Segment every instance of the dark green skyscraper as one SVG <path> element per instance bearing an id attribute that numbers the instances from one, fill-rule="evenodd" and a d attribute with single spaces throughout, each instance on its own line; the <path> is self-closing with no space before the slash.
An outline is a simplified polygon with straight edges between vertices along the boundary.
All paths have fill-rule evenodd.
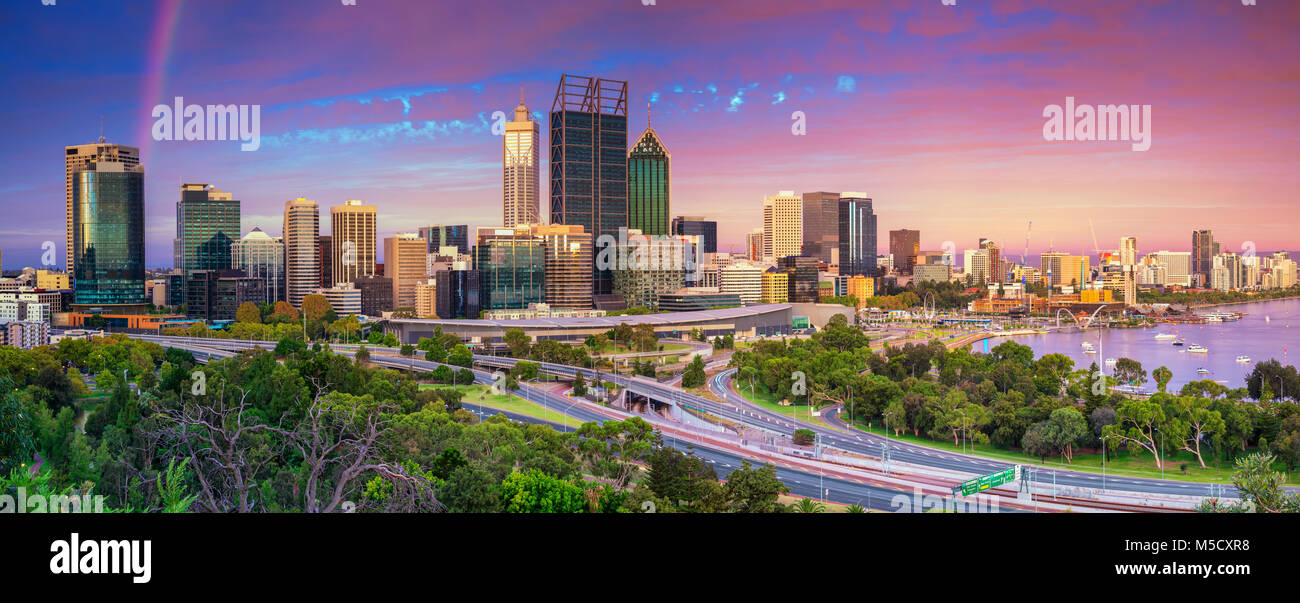
<path id="1" fill-rule="evenodd" d="M 669 235 L 671 154 L 651 126 L 647 114 L 647 128 L 628 152 L 628 177 L 627 182 L 628 228 L 641 230 L 645 235 Z"/>
<path id="2" fill-rule="evenodd" d="M 585 231 L 592 234 L 597 258 L 603 241 L 617 240 L 619 229 L 628 227 L 627 179 L 627 82 L 563 75 L 559 84 L 550 115 L 551 224 L 582 225 Z M 608 270 L 598 270 L 593 263 L 594 294 L 612 293 L 612 273 Z"/>
<path id="3" fill-rule="evenodd" d="M 72 174 L 72 223 L 73 261 L 75 266 L 73 310 L 78 311 L 100 309 L 112 313 L 141 313 L 146 310 L 144 255 L 144 171 L 142 165 L 111 161 L 91 160 Z"/>

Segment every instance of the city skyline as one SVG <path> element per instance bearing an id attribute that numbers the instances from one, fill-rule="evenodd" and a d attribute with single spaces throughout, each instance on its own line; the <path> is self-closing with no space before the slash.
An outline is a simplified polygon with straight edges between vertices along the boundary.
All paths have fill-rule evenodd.
<path id="1" fill-rule="evenodd" d="M 640 103 L 651 103 L 656 129 L 674 151 L 674 212 L 718 220 L 718 251 L 741 251 L 747 233 L 761 225 L 761 199 L 774 193 L 861 190 L 874 199 L 880 231 L 920 229 L 922 248 L 975 248 L 979 237 L 992 238 L 1010 258 L 1019 258 L 1027 221 L 1034 222 L 1029 256 L 1051 249 L 1092 254 L 1092 238 L 1080 218 L 1093 218 L 1101 249 L 1113 249 L 1120 236 L 1137 236 L 1140 252 L 1188 249 L 1188 230 L 1211 229 L 1229 252 L 1251 241 L 1260 253 L 1300 247 L 1289 227 L 1298 214 L 1286 191 L 1300 189 L 1291 162 L 1297 143 L 1287 130 L 1298 94 L 1283 63 L 1249 60 L 1250 54 L 1295 54 L 1296 40 L 1272 34 L 1288 20 L 1205 2 L 1041 8 L 1007 0 L 977 7 L 884 2 L 867 9 L 829 2 L 798 7 L 746 2 L 747 16 L 737 18 L 726 2 L 709 8 L 573 5 L 550 12 L 525 4 L 500 27 L 521 33 L 539 18 L 539 28 L 461 65 L 422 66 L 419 53 L 350 55 L 346 49 L 374 36 L 413 38 L 421 23 L 447 16 L 378 5 L 321 9 L 243 5 L 238 12 L 262 24 L 305 18 L 305 28 L 272 40 L 246 21 L 217 37 L 222 10 L 162 0 L 112 10 L 94 6 L 16 7 L 33 31 L 6 30 L 35 58 L 6 73 L 21 102 L 3 118 L 10 136 L 28 142 L 9 147 L 0 202 L 17 221 L 2 231 L 6 267 L 39 266 L 43 242 L 65 239 L 64 219 L 50 198 L 59 192 L 53 149 L 93 142 L 101 130 L 110 143 L 139 147 L 146 175 L 146 267 L 169 267 L 178 184 L 216 181 L 243 204 L 240 236 L 256 227 L 279 236 L 284 201 L 305 196 L 326 208 L 355 198 L 379 208 L 378 238 L 433 223 L 500 226 L 500 140 L 491 133 L 493 111 L 509 112 L 522 89 L 526 98 L 550 98 L 561 73 L 576 73 L 628 82 L 628 120 L 644 119 Z M 1069 96 L 1092 103 L 1125 102 L 1154 105 L 1154 144 L 1146 153 L 1132 153 L 1126 144 L 1044 142 L 1041 109 Z M 237 142 L 153 141 L 150 108 L 177 97 L 198 103 L 261 104 L 262 148 L 244 153 Z M 72 33 L 110 28 L 123 33 L 122 69 L 105 72 L 100 61 L 72 56 L 45 27 Z M 274 49 L 326 31 L 338 38 L 290 58 L 264 59 Z M 592 18 L 627 25 L 617 36 L 563 21 L 584 10 L 597 12 Z M 773 28 L 829 34 L 816 41 L 754 43 Z M 480 49 L 486 44 L 454 31 L 447 41 L 410 40 L 431 53 L 457 41 Z M 1135 54 L 1164 79 L 1154 84 L 1121 69 Z M 1215 55 L 1201 43 L 1208 37 L 1231 39 L 1241 60 Z M 791 135 L 791 111 L 806 113 L 807 135 Z M 591 42 L 546 47 L 549 35 Z M 693 33 L 712 27 L 718 32 L 710 42 L 696 42 Z M 1061 48 L 1036 50 L 1046 30 Z M 1124 45 L 1140 34 L 1150 36 L 1143 51 Z M 691 58 L 704 50 L 719 60 L 706 66 Z M 1087 60 L 1071 58 L 1069 50 L 1094 49 Z M 668 48 L 661 37 L 669 24 L 677 25 Z M 1296 5 L 1268 7 L 1294 17 Z M 332 232 L 328 217 L 321 215 L 320 233 Z M 207 52 L 221 40 L 229 55 Z M 521 63 L 520 49 L 538 49 Z M 72 93 L 66 78 L 82 78 Z"/>

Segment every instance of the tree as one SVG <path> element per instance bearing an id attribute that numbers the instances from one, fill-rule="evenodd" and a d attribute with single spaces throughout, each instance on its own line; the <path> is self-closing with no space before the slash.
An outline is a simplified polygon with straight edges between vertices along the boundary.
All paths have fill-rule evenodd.
<path id="1" fill-rule="evenodd" d="M 332 307 L 329 301 L 324 295 L 316 294 L 311 294 L 304 297 L 302 303 L 302 310 L 308 322 L 318 322 L 324 320 L 328 312 L 332 311 Z"/>
<path id="2" fill-rule="evenodd" d="M 815 432 L 808 429 L 797 429 L 793 432 L 792 439 L 793 443 L 798 446 L 806 446 L 812 444 L 815 440 Z"/>
<path id="3" fill-rule="evenodd" d="M 593 474 L 611 479 L 615 489 L 621 491 L 639 469 L 635 463 L 643 462 L 657 446 L 661 445 L 660 437 L 652 425 L 639 417 L 634 416 L 622 421 L 586 422 L 577 431 L 577 454 Z"/>
<path id="4" fill-rule="evenodd" d="M 439 490 L 439 497 L 448 507 L 448 511 L 454 513 L 495 513 L 500 511 L 503 498 L 500 485 L 485 469 L 461 465 L 446 478 L 446 482 Z"/>
<path id="5" fill-rule="evenodd" d="M 1147 381 L 1147 374 L 1139 362 L 1128 358 L 1121 358 L 1116 361 L 1113 374 L 1114 378 L 1120 383 L 1134 385 L 1140 385 Z"/>
<path id="6" fill-rule="evenodd" d="M 744 461 L 742 467 L 734 470 L 729 475 L 724 489 L 731 513 L 769 513 L 781 511 L 785 509 L 778 501 L 781 494 L 789 493 L 790 489 L 776 477 L 775 469 L 770 463 L 754 469 L 748 461 Z"/>
<path id="7" fill-rule="evenodd" d="M 708 498 L 711 492 L 718 487 L 716 472 L 703 459 L 670 447 L 658 447 L 647 458 L 649 469 L 645 482 L 656 497 L 676 502 L 678 507 L 699 508 L 697 505 Z"/>
<path id="8" fill-rule="evenodd" d="M 795 504 L 791 508 L 794 513 L 824 513 L 826 509 L 825 505 L 822 503 L 809 498 L 802 498 Z"/>
<path id="9" fill-rule="evenodd" d="M 576 371 L 572 384 L 572 392 L 574 396 L 581 397 L 587 395 L 587 386 L 586 381 L 581 372 L 582 371 Z"/>
<path id="10" fill-rule="evenodd" d="M 1056 451 L 1063 455 L 1068 464 L 1072 462 L 1074 446 L 1081 442 L 1088 432 L 1088 423 L 1081 413 L 1075 408 L 1066 407 L 1053 410 L 1047 421 L 1038 425 L 1043 427 L 1041 435 L 1048 444 Z"/>
<path id="11" fill-rule="evenodd" d="M 1236 464 L 1237 469 L 1232 479 L 1233 484 L 1240 493 L 1244 505 L 1258 511 L 1273 513 L 1285 512 L 1290 513 L 1300 512 L 1300 494 L 1283 490 L 1284 474 L 1272 470 L 1273 456 L 1259 453 L 1237 459 Z"/>
<path id="12" fill-rule="evenodd" d="M 4 377 L 0 382 L 0 475 L 6 475 L 14 468 L 33 461 L 36 450 L 35 434 L 30 420 L 10 379 Z"/>
<path id="13" fill-rule="evenodd" d="M 272 318 L 278 318 L 287 321 L 297 321 L 299 318 L 298 310 L 286 301 L 279 301 L 274 304 L 274 309 L 272 313 Z"/>
<path id="14" fill-rule="evenodd" d="M 370 357 L 370 353 L 363 344 L 358 349 L 355 353 L 355 359 L 356 363 L 360 364 L 368 361 Z"/>
<path id="15" fill-rule="evenodd" d="M 525 473 L 516 471 L 507 476 L 500 486 L 503 511 L 509 513 L 583 513 L 587 507 L 583 488 L 571 482 L 559 479 L 536 469 L 531 469 Z"/>
<path id="16" fill-rule="evenodd" d="M 701 356 L 696 355 L 687 367 L 683 374 L 682 381 L 682 387 L 688 389 L 703 386 L 707 379 L 704 369 L 704 364 Z"/>
<path id="17" fill-rule="evenodd" d="M 352 340 L 356 334 L 360 332 L 361 326 L 357 317 L 352 314 L 341 319 L 336 320 L 331 323 L 327 330 L 332 335 L 337 335 L 346 342 Z"/>
<path id="18" fill-rule="evenodd" d="M 245 302 L 238 307 L 236 314 L 236 321 L 242 323 L 260 324 L 262 322 L 261 317 L 261 313 L 256 304 L 249 302 Z"/>
<path id="19" fill-rule="evenodd" d="M 1166 388 L 1173 376 L 1173 374 L 1171 370 L 1165 366 L 1162 366 L 1152 371 L 1152 377 L 1156 380 L 1158 391 L 1162 393 L 1166 393 Z"/>
<path id="20" fill-rule="evenodd" d="M 1202 469 L 1206 467 L 1201 450 L 1202 443 L 1216 440 L 1226 431 L 1226 425 L 1220 413 L 1211 408 L 1211 399 L 1204 398 L 1180 396 L 1173 399 L 1166 407 L 1168 420 L 1164 429 L 1170 438 L 1176 441 L 1179 448 L 1194 453 Z"/>
<path id="21" fill-rule="evenodd" d="M 1155 433 L 1166 422 L 1167 418 L 1159 399 L 1163 394 L 1157 394 L 1146 400 L 1129 399 L 1116 410 L 1116 424 L 1107 426 L 1103 430 L 1103 437 L 1114 437 L 1122 444 L 1126 445 L 1132 453 L 1143 449 L 1151 453 L 1156 460 L 1157 467 L 1163 467 L 1163 462 Z"/>
<path id="22" fill-rule="evenodd" d="M 506 329 L 503 338 L 509 349 L 512 357 L 519 358 L 527 358 L 529 352 L 531 337 L 525 333 L 522 329 L 516 328 Z"/>
<path id="23" fill-rule="evenodd" d="M 1051 455 L 1055 451 L 1055 447 L 1051 441 L 1046 420 L 1032 425 L 1025 433 L 1021 442 L 1021 446 L 1026 453 L 1038 457 L 1045 462 L 1047 456 Z"/>

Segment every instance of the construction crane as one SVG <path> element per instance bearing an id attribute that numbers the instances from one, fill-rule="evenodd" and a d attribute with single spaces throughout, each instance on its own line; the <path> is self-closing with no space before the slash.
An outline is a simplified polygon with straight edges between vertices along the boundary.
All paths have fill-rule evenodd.
<path id="1" fill-rule="evenodd" d="M 1025 277 L 1027 265 L 1027 259 L 1030 236 L 1032 229 L 1032 220 L 1028 220 L 1024 250 L 1022 253 L 1021 271 L 1021 275 L 1022 292 L 1025 285 Z"/>

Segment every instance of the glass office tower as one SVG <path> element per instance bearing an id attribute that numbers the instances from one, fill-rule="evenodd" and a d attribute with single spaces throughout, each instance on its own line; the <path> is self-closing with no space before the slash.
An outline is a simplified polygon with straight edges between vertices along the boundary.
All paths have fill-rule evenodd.
<path id="1" fill-rule="evenodd" d="M 594 255 L 599 255 L 601 236 L 617 238 L 618 230 L 627 226 L 627 82 L 563 75 L 559 84 L 550 115 L 551 141 L 551 220 L 551 224 L 582 225 L 597 243 Z M 595 295 L 612 293 L 612 276 L 609 270 L 597 270 L 593 261 L 593 285 Z"/>
<path id="2" fill-rule="evenodd" d="M 877 218 L 874 214 L 871 199 L 860 193 L 846 193 L 840 194 L 839 205 L 839 233 L 838 238 L 839 254 L 839 275 L 877 277 Z"/>
<path id="3" fill-rule="evenodd" d="M 545 253 L 543 239 L 534 236 L 528 226 L 513 228 L 481 228 L 478 232 L 478 238 L 474 251 L 475 266 L 480 278 L 480 299 L 483 310 L 526 308 L 531 303 L 543 302 L 543 284 L 545 264 Z"/>
<path id="4" fill-rule="evenodd" d="M 419 237 L 427 241 L 427 253 L 436 255 L 441 247 L 453 246 L 458 248 L 458 253 L 469 254 L 470 250 L 468 231 L 468 225 L 433 225 L 425 227 L 420 227 L 418 231 Z"/>
<path id="5" fill-rule="evenodd" d="M 176 237 L 174 241 L 174 267 L 184 275 L 197 270 L 226 270 L 232 267 L 231 244 L 240 237 L 240 201 L 234 200 L 230 194 L 203 183 L 187 183 L 181 185 L 181 197 L 176 206 Z"/>
<path id="6" fill-rule="evenodd" d="M 627 194 L 628 228 L 641 230 L 646 235 L 669 235 L 670 189 L 670 174 L 671 154 L 651 126 L 647 117 L 647 127 L 633 147 L 628 152 L 627 165 Z"/>
<path id="7" fill-rule="evenodd" d="M 147 309 L 144 262 L 144 171 L 141 165 L 114 161 L 94 161 L 80 168 L 73 175 L 73 212 L 74 312 L 98 308 L 108 312 L 139 313 Z"/>

